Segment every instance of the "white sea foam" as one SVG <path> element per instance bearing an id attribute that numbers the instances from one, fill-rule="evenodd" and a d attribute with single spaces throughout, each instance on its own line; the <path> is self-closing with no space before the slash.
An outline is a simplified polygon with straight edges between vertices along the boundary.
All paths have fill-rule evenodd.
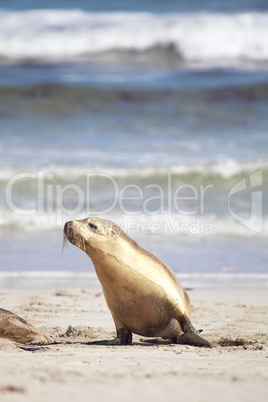
<path id="1" fill-rule="evenodd" d="M 48 60 L 70 59 L 98 52 L 103 52 L 113 50 L 132 50 L 143 51 L 149 48 L 161 46 L 166 47 L 173 46 L 187 61 L 222 61 L 247 59 L 253 61 L 261 61 L 268 60 L 268 12 L 230 14 L 212 13 L 168 14 L 160 15 L 148 13 L 91 13 L 78 10 L 67 11 L 61 10 L 37 10 L 22 12 L 0 12 L 0 55 L 5 58 L 16 60 L 30 58 Z"/>
<path id="2" fill-rule="evenodd" d="M 21 167 L 2 166 L 0 170 L 0 182 L 7 182 L 16 174 L 30 173 L 37 174 L 41 171 L 45 179 L 48 174 L 52 174 L 55 179 L 71 182 L 81 179 L 86 178 L 88 174 L 106 174 L 111 176 L 115 179 L 120 178 L 132 177 L 149 178 L 154 176 L 165 175 L 169 172 L 173 175 L 186 175 L 197 174 L 204 177 L 213 175 L 228 179 L 243 173 L 250 174 L 258 170 L 268 170 L 268 161 L 262 158 L 253 160 L 241 160 L 229 158 L 208 162 L 184 163 L 165 166 L 142 165 L 137 167 L 127 166 L 123 168 L 112 167 L 105 164 L 101 165 L 91 165 L 84 163 L 69 165 L 71 164 L 50 164 L 43 167 L 41 165 L 38 170 L 30 165 L 24 169 Z"/>
<path id="3" fill-rule="evenodd" d="M 170 170 L 176 174 L 184 174 L 197 173 L 205 175 L 218 175 L 222 177 L 227 179 L 240 174 L 244 172 L 247 173 L 251 173 L 257 170 L 266 169 L 268 168 L 268 161 L 263 159 L 251 161 L 241 161 L 233 159 L 224 159 L 216 162 L 208 163 L 202 163 L 190 164 L 178 165 L 172 166 Z"/>

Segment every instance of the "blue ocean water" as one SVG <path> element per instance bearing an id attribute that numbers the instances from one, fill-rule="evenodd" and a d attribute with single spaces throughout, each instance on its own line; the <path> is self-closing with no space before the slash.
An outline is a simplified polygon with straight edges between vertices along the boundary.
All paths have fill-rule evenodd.
<path id="1" fill-rule="evenodd" d="M 61 259 L 62 228 L 66 220 L 94 215 L 113 220 L 141 244 L 161 258 L 188 282 L 191 277 L 196 286 L 217 285 L 225 274 L 226 285 L 241 286 L 267 286 L 268 179 L 268 6 L 266 1 L 151 1 L 48 1 L 44 4 L 34 0 L 6 1 L 0 2 L 0 167 L 0 279 L 3 286 L 19 286 L 23 278 L 37 278 L 36 287 L 49 276 L 60 285 L 81 283 L 77 279 L 94 272 L 91 262 L 70 244 Z M 83 281 L 92 286 L 92 276 Z"/>

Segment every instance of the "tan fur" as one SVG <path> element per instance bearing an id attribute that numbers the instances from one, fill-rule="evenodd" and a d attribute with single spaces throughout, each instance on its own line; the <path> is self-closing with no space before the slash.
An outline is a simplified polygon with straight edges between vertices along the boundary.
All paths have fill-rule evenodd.
<path id="1" fill-rule="evenodd" d="M 33 344 L 47 344 L 53 341 L 46 335 L 39 331 L 34 327 L 26 321 L 20 317 L 7 310 L 0 308 L 0 338 L 5 338 L 19 343 L 26 344 L 30 343 Z"/>
<path id="2" fill-rule="evenodd" d="M 65 235 L 71 243 L 85 251 L 93 262 L 99 279 L 102 284 L 106 301 L 114 319 L 117 330 L 128 331 L 145 336 L 160 336 L 164 338 L 176 338 L 190 328 L 193 329 L 190 322 L 190 299 L 182 287 L 173 271 L 153 254 L 143 248 L 123 232 L 121 228 L 113 222 L 98 218 L 87 218 L 82 220 L 67 222 L 64 229 Z"/>

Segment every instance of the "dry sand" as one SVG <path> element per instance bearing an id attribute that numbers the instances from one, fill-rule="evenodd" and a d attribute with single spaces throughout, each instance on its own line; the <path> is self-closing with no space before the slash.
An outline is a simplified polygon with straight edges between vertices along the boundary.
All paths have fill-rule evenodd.
<path id="1" fill-rule="evenodd" d="M 268 299 L 267 290 L 194 290 L 189 293 L 193 306 L 192 321 L 196 328 L 204 328 L 203 336 L 212 342 L 214 347 L 210 349 L 181 345 L 155 345 L 140 343 L 140 336 L 135 336 L 133 346 L 96 346 L 84 344 L 91 340 L 112 338 L 114 334 L 113 322 L 101 292 L 97 290 L 68 289 L 64 290 L 0 290 L 0 307 L 10 310 L 24 318 L 53 337 L 59 343 L 42 347 L 34 351 L 22 349 L 12 342 L 0 338 L 0 401 L 25 401 L 29 402 L 48 401 L 129 401 L 174 401 L 178 400 L 202 402 L 212 401 L 223 402 L 242 401 L 268 401 L 268 349 L 267 328 L 268 318 L 267 303 Z"/>

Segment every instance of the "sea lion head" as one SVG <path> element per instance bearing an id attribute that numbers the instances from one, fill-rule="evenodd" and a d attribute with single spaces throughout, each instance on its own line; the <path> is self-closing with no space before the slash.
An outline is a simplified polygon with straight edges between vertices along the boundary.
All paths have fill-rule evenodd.
<path id="1" fill-rule="evenodd" d="M 89 217 L 81 220 L 75 220 L 66 222 L 64 228 L 64 240 L 68 239 L 71 243 L 87 253 L 90 257 L 94 251 L 95 253 L 98 249 L 103 252 L 109 252 L 115 245 L 118 238 L 119 238 L 122 231 L 120 227 L 114 223 L 108 220 L 93 217 Z"/>

